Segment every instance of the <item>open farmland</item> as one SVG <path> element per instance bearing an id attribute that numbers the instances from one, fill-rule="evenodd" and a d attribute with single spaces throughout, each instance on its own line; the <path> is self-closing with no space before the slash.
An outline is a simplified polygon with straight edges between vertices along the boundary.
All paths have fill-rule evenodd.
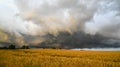
<path id="1" fill-rule="evenodd" d="M 24 49 L 26 50 L 21 49 L 18 49 L 14 50 L 0 50 L 0 67 L 120 67 L 120 52 L 118 51 L 113 51 L 115 52 L 109 51 L 87 51 L 71 50 L 67 50 L 51 49 Z"/>

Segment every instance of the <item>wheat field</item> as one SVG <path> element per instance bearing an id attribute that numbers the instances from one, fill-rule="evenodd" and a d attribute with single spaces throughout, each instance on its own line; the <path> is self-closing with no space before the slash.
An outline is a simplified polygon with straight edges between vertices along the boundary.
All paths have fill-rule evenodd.
<path id="1" fill-rule="evenodd" d="M 17 49 L 13 50 L 0 50 L 0 67 L 120 67 L 120 52 L 118 51 L 113 51 L 115 52 L 109 51 L 89 51 L 71 50 L 49 49 Z"/>

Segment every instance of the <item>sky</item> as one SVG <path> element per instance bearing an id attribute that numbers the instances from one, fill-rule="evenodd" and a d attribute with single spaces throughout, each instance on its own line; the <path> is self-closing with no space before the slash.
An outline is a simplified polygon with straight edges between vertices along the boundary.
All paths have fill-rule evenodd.
<path id="1" fill-rule="evenodd" d="M 10 39 L 9 37 L 14 35 L 15 37 L 24 41 L 26 38 L 23 34 L 27 36 L 29 36 L 36 37 L 34 38 L 33 39 L 39 43 L 40 42 L 44 40 L 40 38 L 36 38 L 38 36 L 43 37 L 41 36 L 46 36 L 47 34 L 51 34 L 55 36 L 59 35 L 60 32 L 66 32 L 72 34 L 75 32 L 83 32 L 86 34 L 94 35 L 99 34 L 105 37 L 109 37 L 113 38 L 120 39 L 120 1 L 118 0 L 51 0 L 53 1 L 49 0 L 0 0 L 0 29 L 10 34 L 8 37 L 8 41 Z"/>

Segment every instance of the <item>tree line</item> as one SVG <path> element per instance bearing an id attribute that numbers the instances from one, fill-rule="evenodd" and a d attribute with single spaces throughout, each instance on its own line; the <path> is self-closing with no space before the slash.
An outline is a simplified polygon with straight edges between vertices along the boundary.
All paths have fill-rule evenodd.
<path id="1" fill-rule="evenodd" d="M 24 45 L 19 48 L 16 48 L 16 46 L 12 44 L 12 45 L 7 46 L 9 47 L 3 46 L 5 47 L 0 47 L 0 49 L 29 49 L 29 46 Z"/>

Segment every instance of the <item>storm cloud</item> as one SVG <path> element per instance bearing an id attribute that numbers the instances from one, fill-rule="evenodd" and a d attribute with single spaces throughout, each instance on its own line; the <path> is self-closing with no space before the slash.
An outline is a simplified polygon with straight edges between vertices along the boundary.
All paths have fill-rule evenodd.
<path id="1" fill-rule="evenodd" d="M 69 36 L 74 37 L 81 35 L 81 33 L 84 34 L 85 37 L 80 37 L 78 41 L 83 41 L 82 39 L 86 39 L 85 41 L 87 41 L 89 37 L 88 34 L 96 39 L 94 36 L 99 35 L 105 39 L 107 38 L 108 40 L 113 38 L 114 39 L 120 39 L 120 1 L 118 0 L 75 0 L 1 0 L 0 3 L 0 29 L 5 32 L 6 32 L 6 37 L 8 40 L 6 41 L 15 42 L 21 44 L 38 44 L 43 42 L 47 40 L 48 42 L 49 38 L 45 36 L 52 35 L 55 37 L 57 37 L 57 40 L 59 40 L 59 36 L 64 37 L 61 33 L 62 32 L 70 34 Z M 79 34 L 79 35 L 75 35 L 76 33 L 77 31 Z M 104 42 L 102 41 L 98 39 L 101 42 Z M 71 40 L 73 40 L 72 37 Z M 63 41 L 66 42 L 66 40 Z M 79 43 L 82 44 L 84 43 Z"/>

